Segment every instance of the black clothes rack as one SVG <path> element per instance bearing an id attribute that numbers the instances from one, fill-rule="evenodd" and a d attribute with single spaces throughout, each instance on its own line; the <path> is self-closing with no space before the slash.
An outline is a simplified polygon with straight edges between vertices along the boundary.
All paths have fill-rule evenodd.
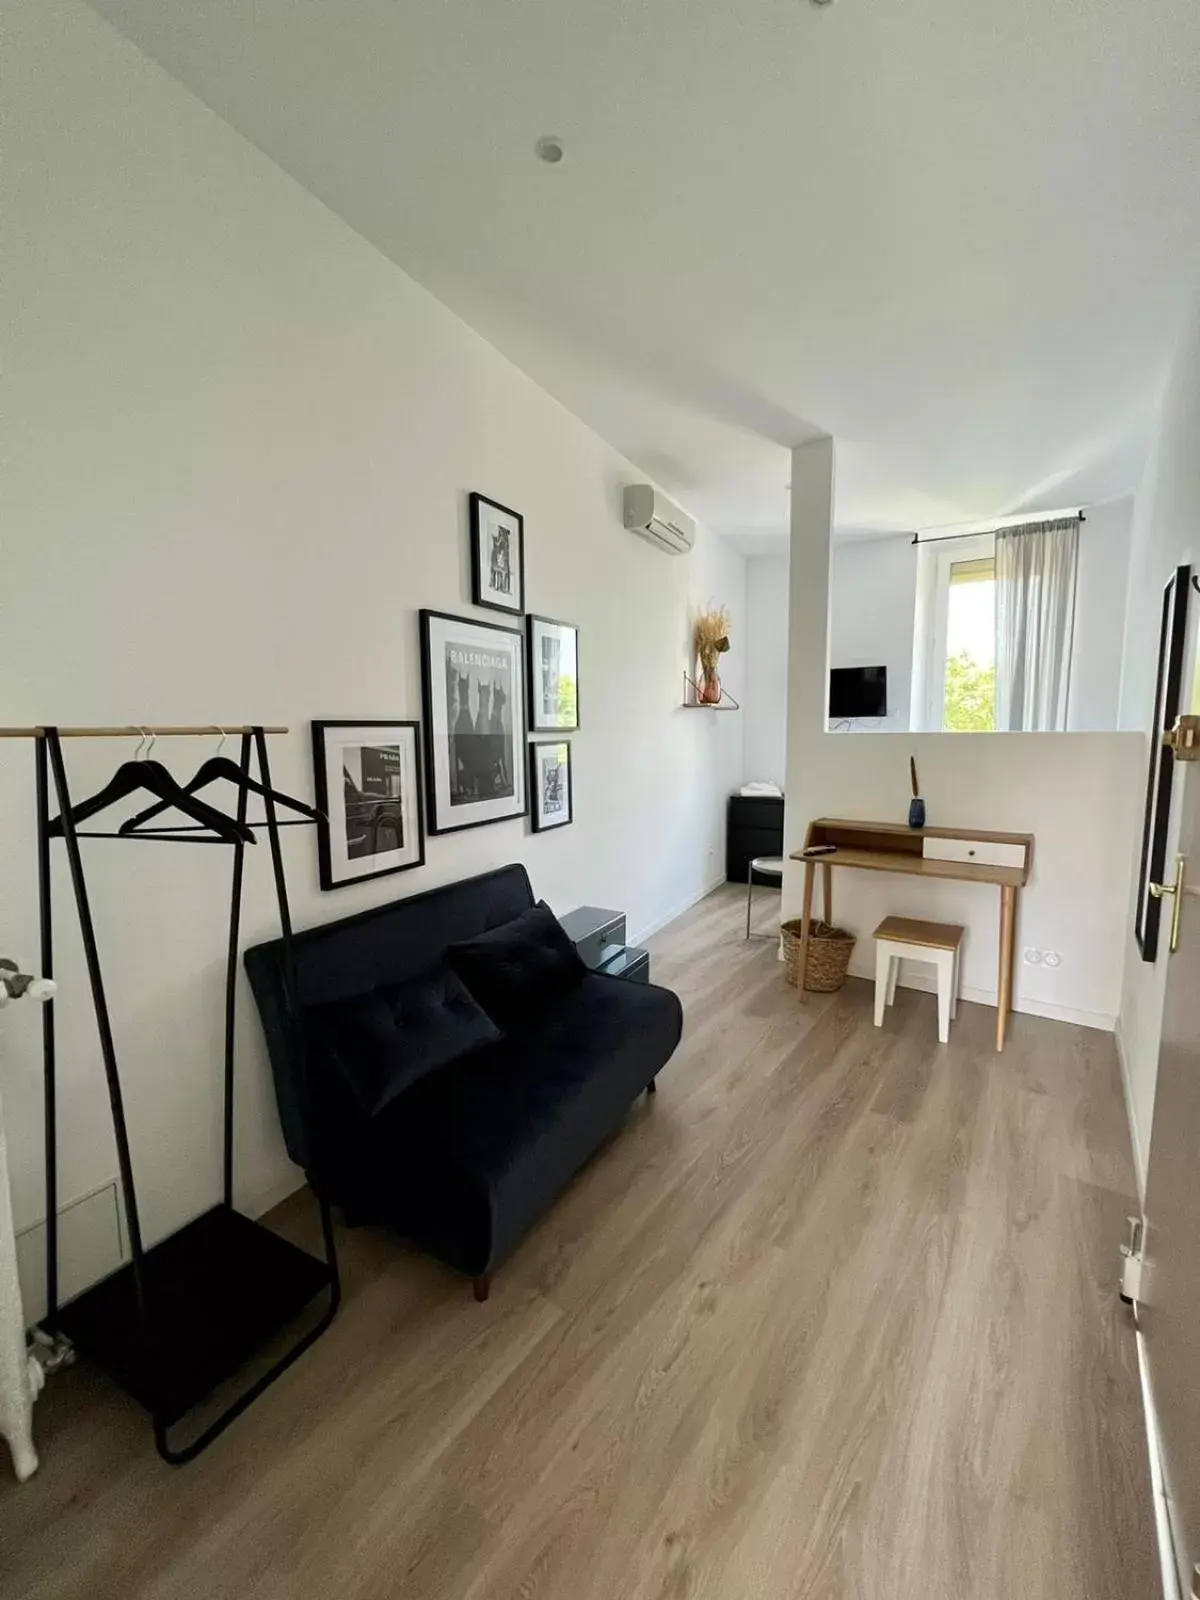
<path id="1" fill-rule="evenodd" d="M 340 1303 L 340 1282 L 329 1200 L 317 1193 L 325 1257 L 323 1261 L 234 1210 L 234 1047 L 238 953 L 245 841 L 234 841 L 224 1018 L 223 1188 L 221 1202 L 151 1248 L 145 1248 L 124 1106 L 123 1093 L 79 841 L 90 834 L 76 829 L 61 743 L 63 737 L 120 736 L 141 731 L 171 735 L 229 733 L 215 728 L 123 729 L 0 729 L 1 734 L 35 738 L 42 972 L 53 976 L 52 836 L 62 836 L 77 910 L 111 1109 L 129 1240 L 130 1262 L 64 1306 L 59 1305 L 57 1215 L 57 1112 L 54 1004 L 43 1009 L 47 1247 L 47 1330 L 69 1340 L 150 1412 L 157 1452 L 175 1466 L 194 1459 L 329 1328 Z M 190 1441 L 176 1447 L 169 1437 L 176 1424 L 245 1366 L 250 1358 L 324 1292 L 329 1301 L 320 1318 Z M 270 772 L 265 727 L 232 729 L 241 736 L 240 771 L 249 777 L 253 752 L 262 784 L 288 991 L 297 995 L 290 912 Z M 224 842 L 180 832 L 122 836 L 193 842 Z M 238 786 L 237 820 L 246 824 L 247 790 Z M 295 998 L 290 1009 L 298 1050 L 304 1045 Z M 62 823 L 51 832 L 51 787 Z"/>

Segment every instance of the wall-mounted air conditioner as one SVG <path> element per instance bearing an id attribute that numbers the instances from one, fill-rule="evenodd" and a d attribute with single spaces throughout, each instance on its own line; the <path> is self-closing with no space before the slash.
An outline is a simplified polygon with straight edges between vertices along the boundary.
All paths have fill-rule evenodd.
<path id="1" fill-rule="evenodd" d="M 669 553 L 682 554 L 691 551 L 695 541 L 695 522 L 651 485 L 628 485 L 624 492 L 624 525 Z"/>

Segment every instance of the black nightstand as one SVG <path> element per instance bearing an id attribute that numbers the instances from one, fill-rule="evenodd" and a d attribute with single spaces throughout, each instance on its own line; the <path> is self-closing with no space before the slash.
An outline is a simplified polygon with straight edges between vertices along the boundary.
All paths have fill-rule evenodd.
<path id="1" fill-rule="evenodd" d="M 583 906 L 567 913 L 560 920 L 586 965 L 593 970 L 642 982 L 649 982 L 649 952 L 642 948 L 626 946 L 626 918 L 623 912 L 591 906 Z"/>
<path id="2" fill-rule="evenodd" d="M 603 973 L 645 983 L 649 983 L 650 961 L 649 952 L 643 947 L 610 945 L 604 947 L 603 958 L 596 970 Z"/>
<path id="3" fill-rule="evenodd" d="M 753 796 L 731 795 L 728 799 L 726 873 L 727 882 L 747 883 L 748 862 L 756 856 L 779 857 L 783 854 L 784 803 L 783 796 Z"/>

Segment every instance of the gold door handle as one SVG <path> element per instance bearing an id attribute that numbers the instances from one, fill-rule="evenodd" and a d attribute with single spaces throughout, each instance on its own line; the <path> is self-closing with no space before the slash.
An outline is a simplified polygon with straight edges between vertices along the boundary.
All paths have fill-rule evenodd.
<path id="1" fill-rule="evenodd" d="M 1152 897 L 1160 900 L 1166 896 L 1171 896 L 1173 900 L 1171 928 L 1169 949 L 1172 954 L 1178 950 L 1183 897 L 1186 891 L 1185 881 L 1186 856 L 1177 855 L 1175 865 L 1175 880 L 1172 884 L 1150 883 L 1148 887 Z"/>

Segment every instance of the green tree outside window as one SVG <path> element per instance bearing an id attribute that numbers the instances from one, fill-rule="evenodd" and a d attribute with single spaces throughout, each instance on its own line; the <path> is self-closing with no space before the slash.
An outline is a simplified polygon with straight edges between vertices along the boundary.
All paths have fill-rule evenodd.
<path id="1" fill-rule="evenodd" d="M 943 727 L 948 731 L 995 731 L 995 664 L 980 664 L 965 651 L 960 651 L 946 660 Z"/>

